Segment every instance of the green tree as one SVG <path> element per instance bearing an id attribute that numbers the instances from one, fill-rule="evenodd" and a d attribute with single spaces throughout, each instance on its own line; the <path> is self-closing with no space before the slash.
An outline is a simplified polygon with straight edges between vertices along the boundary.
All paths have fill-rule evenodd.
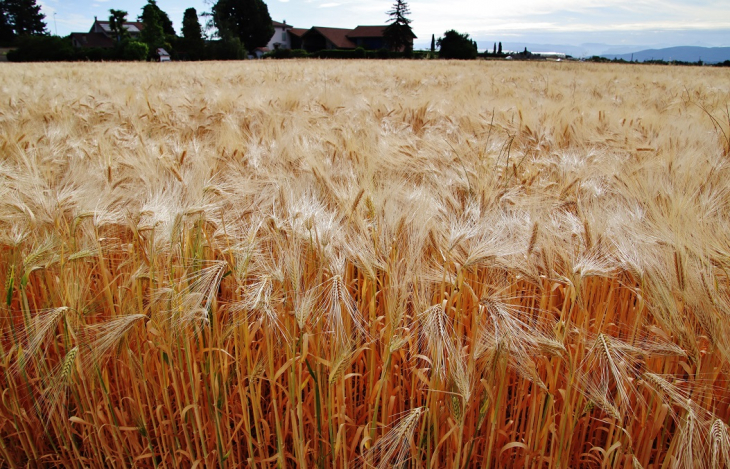
<path id="1" fill-rule="evenodd" d="M 187 53 L 189 58 L 195 59 L 199 59 L 204 47 L 204 42 L 202 34 L 202 28 L 198 18 L 197 12 L 195 8 L 189 8 L 185 10 L 182 25 L 183 40 L 182 41 L 183 47 Z"/>
<path id="2" fill-rule="evenodd" d="M 454 30 L 450 30 L 444 33 L 444 37 L 438 39 L 437 44 L 440 48 L 439 53 L 439 58 L 454 59 L 461 59 L 465 60 L 472 59 L 476 59 L 477 55 L 477 50 L 472 40 L 470 39 L 468 34 L 461 34 Z"/>
<path id="3" fill-rule="evenodd" d="M 397 0 L 391 10 L 387 12 L 391 20 L 384 32 L 384 39 L 391 51 L 410 51 L 412 48 L 412 41 L 415 37 L 410 26 L 411 20 L 405 16 L 411 13 L 407 3 L 403 0 Z"/>
<path id="4" fill-rule="evenodd" d="M 503 51 L 502 48 L 502 44 L 500 40 L 498 47 L 497 55 L 498 53 L 498 55 L 502 55 Z"/>
<path id="5" fill-rule="evenodd" d="M 148 4 L 143 7 L 143 11 L 140 17 L 144 25 L 140 37 L 141 41 L 148 45 L 149 54 L 153 55 L 156 53 L 157 49 L 165 46 L 165 35 L 159 13 L 159 8 L 156 7 L 155 0 L 148 0 Z"/>
<path id="6" fill-rule="evenodd" d="M 129 40 L 125 40 L 121 46 L 121 57 L 123 60 L 134 61 L 142 61 L 146 59 L 149 55 L 149 50 L 148 45 L 143 42 L 139 41 Z"/>
<path id="7" fill-rule="evenodd" d="M 47 34 L 46 25 L 44 21 L 45 15 L 40 11 L 41 7 L 36 4 L 36 0 L 0 0 L 0 8 L 6 25 L 2 35 L 9 36 L 18 36 L 41 35 Z M 12 29 L 12 34 L 9 33 Z"/>
<path id="8" fill-rule="evenodd" d="M 10 23 L 6 10 L 4 1 L 0 5 L 0 43 L 7 43 L 12 41 L 15 36 L 12 25 Z"/>
<path id="9" fill-rule="evenodd" d="M 430 50 L 432 53 L 435 52 L 435 36 L 433 33 L 432 36 Z"/>
<path id="10" fill-rule="evenodd" d="M 148 4 L 143 7 L 143 13 L 138 17 L 138 21 L 145 22 L 145 15 L 150 15 L 153 10 L 156 14 L 159 22 L 162 27 L 165 36 L 175 36 L 176 34 L 172 22 L 166 12 L 160 9 L 155 0 L 148 0 Z"/>
<path id="11" fill-rule="evenodd" d="M 110 27 L 113 36 L 116 37 L 118 43 L 120 43 L 125 39 L 129 38 L 129 33 L 127 29 L 124 25 L 126 22 L 127 12 L 122 10 L 109 9 L 110 15 L 109 19 Z"/>
<path id="12" fill-rule="evenodd" d="M 218 0 L 212 8 L 212 12 L 214 23 L 220 37 L 225 41 L 235 37 L 239 38 L 246 49 L 250 51 L 258 47 L 266 46 L 274 33 L 274 29 L 267 5 L 261 0 Z"/>

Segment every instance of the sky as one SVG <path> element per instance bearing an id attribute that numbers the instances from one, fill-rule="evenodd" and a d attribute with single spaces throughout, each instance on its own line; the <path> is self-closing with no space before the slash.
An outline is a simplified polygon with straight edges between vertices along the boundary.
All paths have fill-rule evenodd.
<path id="1" fill-rule="evenodd" d="M 489 2 L 482 0 L 412 0 L 408 2 L 411 11 L 412 27 L 418 38 L 415 42 L 416 48 L 429 46 L 432 33 L 438 37 L 451 28 L 469 35 L 479 43 L 480 49 L 491 46 L 493 42 L 579 45 L 589 43 L 598 43 L 622 46 L 665 47 L 684 45 L 699 45 L 709 47 L 730 46 L 730 0 L 514 0 Z M 267 5 L 272 19 L 303 28 L 318 26 L 353 28 L 358 25 L 387 24 L 387 13 L 395 0 L 267 0 Z M 90 30 L 95 16 L 107 20 L 110 8 L 126 10 L 131 21 L 138 16 L 147 0 L 36 0 L 42 9 L 50 33 L 62 35 Z M 211 0 L 158 0 L 157 4 L 172 20 L 179 35 L 184 10 L 193 6 L 200 13 L 211 10 Z"/>

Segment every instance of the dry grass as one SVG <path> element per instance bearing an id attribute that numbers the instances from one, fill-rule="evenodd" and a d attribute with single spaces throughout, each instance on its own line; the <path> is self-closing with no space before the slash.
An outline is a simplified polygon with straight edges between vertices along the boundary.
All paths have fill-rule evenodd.
<path id="1" fill-rule="evenodd" d="M 0 71 L 0 280 L 4 286 L 0 326 L 0 466 L 129 467 L 439 467 L 612 468 L 727 467 L 730 459 L 728 361 L 730 357 L 730 146 L 730 75 L 721 69 L 551 63 L 345 62 L 311 61 L 182 64 L 10 64 Z"/>

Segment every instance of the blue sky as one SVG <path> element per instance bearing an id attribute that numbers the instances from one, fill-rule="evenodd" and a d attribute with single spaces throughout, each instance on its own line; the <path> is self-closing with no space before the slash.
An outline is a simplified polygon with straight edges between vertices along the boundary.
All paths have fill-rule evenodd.
<path id="1" fill-rule="evenodd" d="M 415 46 L 430 44 L 431 33 L 437 36 L 450 28 L 467 33 L 486 46 L 494 41 L 563 44 L 600 43 L 622 45 L 668 46 L 683 45 L 730 46 L 730 0 L 515 0 L 487 2 L 483 0 L 410 0 L 414 32 L 419 37 Z M 393 0 L 268 0 L 267 5 L 273 19 L 305 28 L 313 26 L 354 27 L 358 25 L 383 24 L 387 19 L 385 12 L 390 9 Z M 45 14 L 49 31 L 61 35 L 90 29 L 94 16 L 107 19 L 111 8 L 126 10 L 131 20 L 137 17 L 147 0 L 37 0 Z M 212 8 L 208 0 L 158 0 L 158 5 L 172 18 L 178 34 L 184 10 L 189 7 L 195 7 L 199 14 Z"/>

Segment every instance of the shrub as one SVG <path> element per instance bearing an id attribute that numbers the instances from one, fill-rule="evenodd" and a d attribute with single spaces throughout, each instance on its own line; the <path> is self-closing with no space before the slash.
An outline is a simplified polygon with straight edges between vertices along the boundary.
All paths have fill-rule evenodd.
<path id="1" fill-rule="evenodd" d="M 377 58 L 382 59 L 387 59 L 391 57 L 391 52 L 386 48 L 382 48 L 377 51 L 376 56 Z"/>
<path id="2" fill-rule="evenodd" d="M 56 36 L 26 36 L 18 39 L 18 47 L 6 55 L 9 61 L 17 62 L 64 61 L 74 59 L 74 50 L 69 37 L 63 38 Z"/>
<path id="3" fill-rule="evenodd" d="M 437 44 L 440 48 L 439 53 L 439 58 L 450 59 L 456 59 L 467 60 L 476 59 L 478 54 L 477 49 L 468 34 L 461 34 L 454 30 L 448 30 L 443 37 L 438 39 Z"/>
<path id="4" fill-rule="evenodd" d="M 122 43 L 120 51 L 120 59 L 128 61 L 143 61 L 147 59 L 149 52 L 148 44 L 138 41 L 129 40 Z"/>
<path id="5" fill-rule="evenodd" d="M 277 49 L 264 55 L 265 58 L 283 59 L 300 58 L 305 58 L 309 56 L 306 50 L 300 49 Z"/>
<path id="6" fill-rule="evenodd" d="M 243 44 L 239 38 L 233 38 L 210 42 L 206 47 L 206 59 L 213 60 L 244 60 L 247 56 L 247 52 Z"/>

